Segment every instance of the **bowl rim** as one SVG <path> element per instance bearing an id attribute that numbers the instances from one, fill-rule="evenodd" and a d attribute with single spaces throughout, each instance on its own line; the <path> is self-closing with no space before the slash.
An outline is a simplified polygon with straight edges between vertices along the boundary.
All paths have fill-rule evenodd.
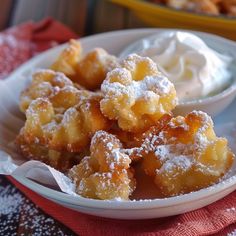
<path id="1" fill-rule="evenodd" d="M 188 101 L 179 101 L 178 106 L 184 106 L 200 105 L 204 104 L 205 105 L 210 104 L 214 102 L 216 102 L 225 98 L 229 96 L 230 95 L 234 94 L 235 97 L 236 95 L 236 78 L 234 78 L 231 84 L 226 88 L 222 91 L 212 96 L 202 98 Z"/>

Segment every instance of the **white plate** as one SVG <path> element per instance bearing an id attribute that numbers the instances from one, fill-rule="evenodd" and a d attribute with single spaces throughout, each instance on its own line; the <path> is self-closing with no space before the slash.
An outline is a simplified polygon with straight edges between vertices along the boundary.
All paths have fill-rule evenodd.
<path id="1" fill-rule="evenodd" d="M 75 210 L 93 215 L 121 219 L 145 219 L 169 216 L 179 214 L 203 207 L 222 198 L 236 189 L 236 177 L 233 176 L 220 183 L 208 188 L 192 193 L 176 197 L 161 199 L 138 201 L 104 201 L 88 199 L 72 196 L 50 189 L 25 178 L 15 177 L 19 182 L 41 195 L 59 204 Z M 6 80 L 0 83 L 0 135 L 5 138 L 0 139 L 0 147 L 14 156 L 7 144 L 12 141 L 20 128 L 23 124 L 22 121 L 23 117 L 18 108 L 18 99 L 20 92 L 28 81 L 27 77 L 34 68 L 45 68 L 50 65 L 65 46 L 66 45 L 62 45 L 47 51 L 34 58 L 23 65 L 18 69 Z M 117 55 L 129 44 L 136 40 L 160 31 L 157 29 L 139 29 L 137 30 L 130 30 L 111 32 L 88 37 L 81 39 L 82 44 L 85 51 L 95 47 L 103 47 L 111 53 Z M 236 102 L 234 102 L 226 111 L 215 119 L 216 123 L 220 126 L 226 122 L 233 122 L 236 116 Z M 222 38 L 204 33 L 198 33 L 196 34 L 214 45 L 215 40 L 222 40 Z M 224 128 L 219 129 L 220 135 L 222 135 L 222 130 L 228 136 L 234 127 L 233 123 Z M 3 96 L 7 92 L 9 96 Z M 20 79 L 23 83 L 18 83 Z M 235 171 L 236 167 L 232 167 Z"/>

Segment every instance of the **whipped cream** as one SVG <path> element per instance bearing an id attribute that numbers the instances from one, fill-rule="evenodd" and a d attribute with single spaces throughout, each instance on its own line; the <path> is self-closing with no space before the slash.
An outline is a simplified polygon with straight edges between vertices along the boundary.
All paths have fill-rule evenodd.
<path id="1" fill-rule="evenodd" d="M 208 47 L 202 39 L 191 33 L 175 31 L 169 31 L 160 33 L 149 39 L 143 39 L 140 45 L 136 45 L 136 53 L 142 56 L 147 56 L 155 61 L 160 71 L 174 83 L 178 97 L 180 101 L 190 101 L 203 98 L 217 93 L 223 90 L 230 84 L 231 74 L 228 68 L 231 63 L 232 59 L 231 57 L 221 54 Z"/>

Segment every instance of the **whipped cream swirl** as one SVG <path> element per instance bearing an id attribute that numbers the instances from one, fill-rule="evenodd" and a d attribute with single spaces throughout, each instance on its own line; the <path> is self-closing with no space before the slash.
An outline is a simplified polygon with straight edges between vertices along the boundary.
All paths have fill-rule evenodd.
<path id="1" fill-rule="evenodd" d="M 231 74 L 228 68 L 231 63 L 232 58 L 226 55 L 221 54 L 208 47 L 204 41 L 192 33 L 182 32 L 169 31 L 157 34 L 153 40 L 142 40 L 142 45 L 139 45 L 136 53 L 143 56 L 147 56 L 154 60 L 158 66 L 158 67 L 174 84 L 180 101 L 190 101 L 210 96 L 219 92 L 226 88 L 229 84 L 231 79 Z"/>

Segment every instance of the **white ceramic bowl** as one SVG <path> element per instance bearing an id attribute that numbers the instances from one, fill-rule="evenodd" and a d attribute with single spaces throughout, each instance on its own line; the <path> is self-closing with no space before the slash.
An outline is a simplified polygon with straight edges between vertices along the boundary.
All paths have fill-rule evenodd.
<path id="1" fill-rule="evenodd" d="M 236 189 L 236 181 L 235 172 L 236 168 L 234 165 L 232 174 L 226 180 L 206 189 L 180 196 L 163 199 L 158 199 L 142 201 L 102 201 L 73 196 L 45 187 L 26 178 L 15 176 L 18 181 L 29 188 L 43 196 L 59 204 L 78 211 L 93 215 L 121 219 L 141 219 L 154 218 L 174 215 L 179 214 L 197 209 L 207 205 L 222 198 Z M 7 144 L 13 141 L 17 133 L 23 124 L 23 117 L 18 108 L 19 98 L 20 91 L 25 87 L 28 82 L 28 76 L 32 69 L 39 68 L 45 68 L 53 62 L 57 56 L 66 45 L 62 45 L 47 51 L 34 58 L 23 65 L 18 69 L 6 80 L 0 82 L 0 148 L 8 152 L 11 151 Z M 129 30 L 106 33 L 92 36 L 80 39 L 85 51 L 95 47 L 103 47 L 111 53 L 117 55 L 129 44 L 139 39 L 160 31 L 157 29 L 140 29 L 136 30 Z M 216 119 L 219 125 L 226 122 L 234 121 L 236 113 L 235 111 L 236 103 L 233 103 L 227 111 Z M 222 40 L 221 38 L 203 33 L 197 33 L 202 37 L 212 40 Z M 229 51 L 231 42 L 226 40 Z M 223 128 L 219 134 L 223 136 L 222 131 L 226 132 L 226 129 Z M 230 131 L 233 128 L 230 126 L 228 130 Z"/>
<path id="2" fill-rule="evenodd" d="M 174 111 L 175 115 L 184 115 L 195 109 L 196 110 L 201 110 L 206 112 L 213 117 L 221 112 L 232 102 L 236 95 L 236 73 L 235 75 L 236 69 L 236 42 L 214 35 L 205 34 L 200 32 L 181 30 L 183 32 L 191 32 L 198 36 L 211 48 L 218 52 L 223 54 L 230 55 L 233 59 L 232 67 L 230 67 L 233 75 L 231 84 L 227 88 L 221 92 L 213 96 L 210 96 L 206 98 L 199 99 L 191 101 L 179 102 L 179 104 Z M 152 36 L 145 37 L 134 42 L 129 45 L 119 54 L 120 58 L 124 58 L 131 53 L 135 53 L 143 48 L 144 44 L 147 49 L 147 42 L 152 42 L 157 38 L 156 34 L 150 35 Z M 176 30 L 168 30 L 172 32 Z"/>
<path id="3" fill-rule="evenodd" d="M 219 114 L 223 111 L 231 104 L 234 99 L 236 95 L 236 81 L 234 80 L 233 84 L 232 84 L 226 89 L 220 93 L 216 95 L 207 98 L 201 99 L 195 100 L 197 101 L 192 101 L 179 103 L 179 104 L 174 110 L 174 114 L 177 115 L 184 115 L 188 113 L 193 110 L 200 110 L 206 112 L 211 116 L 214 117 Z"/>

